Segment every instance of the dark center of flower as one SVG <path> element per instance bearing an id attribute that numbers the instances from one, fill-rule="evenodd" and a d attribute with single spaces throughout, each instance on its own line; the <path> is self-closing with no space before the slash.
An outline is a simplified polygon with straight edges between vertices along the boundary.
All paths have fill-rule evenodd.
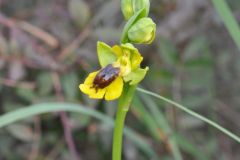
<path id="1" fill-rule="evenodd" d="M 114 68 L 112 64 L 110 64 L 105 67 L 106 68 L 101 69 L 94 79 L 93 83 L 93 87 L 97 89 L 100 88 L 104 88 L 110 84 L 118 77 L 120 72 L 120 68 L 115 67 Z"/>

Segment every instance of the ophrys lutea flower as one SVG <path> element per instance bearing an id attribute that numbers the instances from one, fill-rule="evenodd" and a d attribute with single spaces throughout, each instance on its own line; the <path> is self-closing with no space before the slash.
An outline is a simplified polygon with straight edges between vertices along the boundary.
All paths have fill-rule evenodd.
<path id="1" fill-rule="evenodd" d="M 114 100 L 120 97 L 122 93 L 124 83 L 129 83 L 130 85 L 134 85 L 140 82 L 144 78 L 148 68 L 147 66 L 145 69 L 140 68 L 140 64 L 143 59 L 139 52 L 133 45 L 129 44 L 116 45 L 111 48 L 111 47 L 106 44 L 102 42 L 98 42 L 97 47 L 99 61 L 102 68 L 100 70 L 90 73 L 84 82 L 84 83 L 79 85 L 80 90 L 91 98 L 98 99 Z"/>

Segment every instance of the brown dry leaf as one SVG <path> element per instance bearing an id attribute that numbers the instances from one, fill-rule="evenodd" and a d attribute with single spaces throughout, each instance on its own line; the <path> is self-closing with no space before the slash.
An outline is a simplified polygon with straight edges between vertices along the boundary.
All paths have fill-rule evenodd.
<path id="1" fill-rule="evenodd" d="M 16 60 L 12 62 L 9 67 L 8 76 L 11 80 L 13 80 L 17 81 L 23 79 L 23 76 L 24 78 L 26 72 L 24 67 L 20 61 Z"/>

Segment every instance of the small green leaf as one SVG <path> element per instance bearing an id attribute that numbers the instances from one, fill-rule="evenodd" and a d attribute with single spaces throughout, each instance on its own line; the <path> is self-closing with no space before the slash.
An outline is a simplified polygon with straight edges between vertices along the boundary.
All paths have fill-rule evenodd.
<path id="1" fill-rule="evenodd" d="M 97 49 L 98 57 L 101 67 L 105 67 L 105 66 L 114 62 L 114 60 L 115 62 L 117 58 L 116 56 L 112 50 L 112 48 L 103 42 L 98 42 L 97 45 Z"/>
<path id="2" fill-rule="evenodd" d="M 45 96 L 49 94 L 49 92 L 50 94 L 53 88 L 53 84 L 50 73 L 48 72 L 43 72 L 39 74 L 38 73 L 37 78 L 38 94 L 41 96 Z"/>
<path id="3" fill-rule="evenodd" d="M 139 68 L 131 72 L 131 73 L 124 77 L 125 82 L 126 81 L 130 81 L 130 85 L 134 85 L 140 83 L 138 82 L 142 81 L 146 74 L 149 69 L 147 66 L 145 69 L 143 69 Z"/>
<path id="4" fill-rule="evenodd" d="M 74 100 L 75 97 L 78 91 L 78 88 L 75 86 L 78 86 L 78 78 L 75 72 L 71 72 L 63 76 L 61 80 L 62 80 L 62 84 L 65 95 L 68 100 Z"/>
<path id="5" fill-rule="evenodd" d="M 33 90 L 29 89 L 18 88 L 16 91 L 16 94 L 23 99 L 29 102 L 33 102 L 34 100 L 39 99 Z"/>

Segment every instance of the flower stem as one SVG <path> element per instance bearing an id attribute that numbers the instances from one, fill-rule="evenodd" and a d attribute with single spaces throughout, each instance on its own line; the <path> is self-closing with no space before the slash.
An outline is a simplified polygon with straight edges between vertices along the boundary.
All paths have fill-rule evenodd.
<path id="1" fill-rule="evenodd" d="M 126 84 L 124 87 L 122 95 L 119 100 L 118 110 L 117 110 L 115 123 L 113 139 L 112 154 L 112 160 L 121 160 L 122 150 L 122 141 L 124 125 L 126 115 L 128 111 L 134 94 L 136 87 L 136 85 L 130 86 Z"/>
<path id="2" fill-rule="evenodd" d="M 124 124 L 126 115 L 128 111 L 123 109 L 123 107 L 119 105 L 118 107 L 115 123 L 113 139 L 113 147 L 112 156 L 112 160 L 121 160 L 122 148 L 122 140 Z"/>

